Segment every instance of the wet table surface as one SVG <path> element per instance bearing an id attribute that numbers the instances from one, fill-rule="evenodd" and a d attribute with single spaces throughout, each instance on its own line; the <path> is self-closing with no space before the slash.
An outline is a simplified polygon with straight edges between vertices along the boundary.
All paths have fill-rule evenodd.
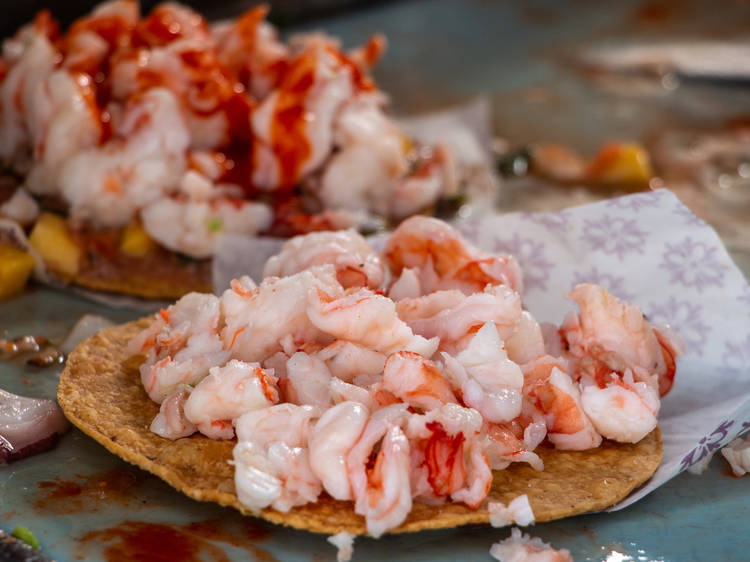
<path id="1" fill-rule="evenodd" d="M 481 94 L 489 96 L 493 109 L 493 132 L 515 145 L 538 140 L 564 142 L 582 151 L 590 151 L 612 138 L 644 140 L 658 128 L 717 124 L 748 107 L 749 92 L 740 86 L 695 85 L 656 95 L 602 89 L 563 63 L 564 55 L 577 49 L 630 41 L 660 41 L 672 38 L 734 39 L 749 27 L 750 9 L 741 3 L 728 4 L 720 10 L 706 2 L 625 2 L 602 7 L 591 2 L 465 2 L 441 0 L 387 3 L 311 23 L 306 28 L 323 28 L 341 37 L 345 46 L 353 46 L 377 30 L 389 36 L 390 50 L 375 73 L 382 88 L 391 94 L 395 111 L 405 114 L 445 107 Z M 0 526 L 7 530 L 21 524 L 33 530 L 45 552 L 59 560 L 331 560 L 336 550 L 321 536 L 282 528 L 242 516 L 229 509 L 189 500 L 155 477 L 119 460 L 75 429 L 64 436 L 55 450 L 0 469 Z M 682 474 L 641 501 L 621 512 L 586 515 L 534 526 L 529 531 L 559 548 L 568 548 L 577 560 L 637 561 L 748 560 L 749 481 L 732 477 L 722 459 L 715 459 L 702 476 Z M 355 541 L 355 560 L 489 560 L 489 545 L 507 536 L 508 531 L 483 526 Z M 120 322 L 143 316 L 143 311 L 110 308 L 72 295 L 34 287 L 22 295 L 0 305 L 0 329 L 12 336 L 36 332 L 61 340 L 80 316 L 92 312 Z M 508 184 L 499 195 L 499 209 L 550 209 L 612 194 Z M 719 203 L 701 195 L 685 197 L 719 230 L 746 276 L 750 270 L 750 258 L 732 222 L 742 225 L 747 209 L 724 210 Z M 25 396 L 54 397 L 59 368 L 40 369 L 12 363 L 0 363 L 0 386 Z"/>

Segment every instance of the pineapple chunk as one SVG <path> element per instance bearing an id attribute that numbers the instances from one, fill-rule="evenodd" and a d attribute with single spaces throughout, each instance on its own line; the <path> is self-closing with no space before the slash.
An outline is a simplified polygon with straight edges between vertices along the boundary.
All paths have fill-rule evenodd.
<path id="1" fill-rule="evenodd" d="M 150 237 L 139 223 L 133 222 L 128 225 L 123 232 L 120 243 L 120 249 L 123 254 L 132 257 L 142 257 L 149 253 L 156 245 L 152 238 Z"/>
<path id="2" fill-rule="evenodd" d="M 588 165 L 587 175 L 589 180 L 597 183 L 622 184 L 645 187 L 649 182 L 652 176 L 652 171 L 649 158 L 645 149 L 636 143 L 612 143 L 604 146 Z"/>
<path id="3" fill-rule="evenodd" d="M 78 273 L 81 251 L 69 234 L 65 220 L 61 217 L 50 213 L 43 213 L 39 218 L 32 231 L 29 240 L 32 246 L 36 249 L 47 266 L 54 272 L 64 278 L 71 278 Z"/>
<path id="4" fill-rule="evenodd" d="M 34 267 L 34 260 L 31 255 L 13 246 L 4 244 L 0 244 L 0 299 L 6 298 L 20 291 L 26 283 Z"/>

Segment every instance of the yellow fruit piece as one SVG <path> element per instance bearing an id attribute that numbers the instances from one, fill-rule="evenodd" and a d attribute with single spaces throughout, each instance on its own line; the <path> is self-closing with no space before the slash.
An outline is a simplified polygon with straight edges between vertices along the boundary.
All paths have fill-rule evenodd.
<path id="1" fill-rule="evenodd" d="M 61 217 L 50 213 L 43 213 L 39 218 L 33 229 L 29 238 L 30 243 L 37 251 L 43 260 L 52 271 L 63 278 L 71 278 L 78 273 L 81 250 L 70 236 L 65 220 Z"/>
<path id="2" fill-rule="evenodd" d="M 612 143 L 604 146 L 588 165 L 587 176 L 590 181 L 611 184 L 647 185 L 653 174 L 648 154 L 645 149 L 636 143 Z"/>
<path id="3" fill-rule="evenodd" d="M 13 246 L 4 244 L 0 244 L 0 299 L 6 298 L 20 291 L 26 283 L 34 267 L 34 260 L 31 255 Z"/>
<path id="4" fill-rule="evenodd" d="M 149 253 L 156 245 L 152 238 L 150 237 L 139 223 L 130 223 L 123 231 L 120 243 L 120 249 L 123 254 L 132 257 L 142 257 Z"/>

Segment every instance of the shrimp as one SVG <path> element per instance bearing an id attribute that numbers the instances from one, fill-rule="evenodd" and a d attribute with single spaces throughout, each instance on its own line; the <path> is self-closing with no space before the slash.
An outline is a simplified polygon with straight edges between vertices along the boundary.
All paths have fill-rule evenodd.
<path id="1" fill-rule="evenodd" d="M 270 506 L 279 511 L 286 512 L 293 507 L 315 501 L 323 489 L 320 481 L 311 471 L 307 447 L 310 419 L 317 415 L 317 410 L 310 406 L 297 406 L 289 404 L 281 404 L 243 414 L 235 423 L 238 441 L 233 450 L 235 469 L 235 487 L 238 498 L 242 504 L 255 513 L 266 507 Z"/>
<path id="2" fill-rule="evenodd" d="M 331 405 L 332 401 L 330 387 L 332 376 L 326 365 L 321 359 L 303 352 L 297 352 L 290 357 L 286 364 L 287 379 L 292 387 L 295 398 L 294 402 L 301 405 L 306 404 L 318 407 L 325 410 Z"/>
<path id="3" fill-rule="evenodd" d="M 657 426 L 657 416 L 660 406 L 658 389 L 644 382 L 635 382 L 630 370 L 626 369 L 622 378 L 613 374 L 610 381 L 603 386 L 591 383 L 585 384 L 581 393 L 581 403 L 586 414 L 601 435 L 619 442 L 636 443 L 650 433 Z"/>
<path id="4" fill-rule="evenodd" d="M 411 510 L 412 504 L 409 469 L 410 465 L 409 442 L 401 429 L 397 426 L 390 426 L 386 432 L 372 469 L 367 469 L 367 486 L 365 494 L 358 498 L 354 510 L 365 517 L 368 534 L 375 538 L 380 537 L 384 532 L 401 524 Z"/>
<path id="5" fill-rule="evenodd" d="M 490 549 L 490 555 L 497 560 L 501 562 L 573 562 L 573 558 L 567 549 L 555 550 L 548 544 L 543 542 L 541 539 L 524 534 L 517 528 L 513 528 L 511 532 L 511 536 L 500 542 L 494 543 Z"/>
<path id="6" fill-rule="evenodd" d="M 533 452 L 536 447 L 544 438 L 546 434 L 546 426 L 544 420 L 531 416 L 525 416 L 525 428 L 516 420 L 510 423 L 500 424 L 485 422 L 482 428 L 481 437 L 484 452 L 488 458 L 492 469 L 499 470 L 506 468 L 513 462 L 526 462 L 533 468 L 540 471 L 544 469 L 544 464 L 537 454 Z"/>
<path id="7" fill-rule="evenodd" d="M 229 359 L 231 353 L 224 349 L 217 333 L 219 318 L 219 299 L 212 295 L 190 293 L 162 312 L 150 326 L 136 336 L 128 345 L 128 352 L 132 354 L 148 353 L 147 359 L 140 367 L 141 381 L 150 398 L 159 404 L 181 384 L 196 384 L 207 375 L 211 367 L 222 365 Z"/>
<path id="8" fill-rule="evenodd" d="M 311 322 L 320 330 L 338 339 L 342 339 L 371 348 L 383 354 L 401 350 L 413 351 L 427 357 L 435 353 L 439 341 L 435 338 L 428 340 L 414 333 L 397 315 L 395 305 L 390 299 L 365 288 L 355 290 L 348 290 L 338 298 L 321 290 L 310 292 L 307 309 L 307 314 Z"/>
<path id="9" fill-rule="evenodd" d="M 351 401 L 361 403 L 369 409 L 374 410 L 378 408 L 379 404 L 371 394 L 369 390 L 355 384 L 346 383 L 340 379 L 333 377 L 330 382 L 329 391 L 334 403 L 338 404 L 347 401 Z"/>
<path id="10" fill-rule="evenodd" d="M 519 319 L 514 332 L 504 340 L 509 359 L 519 364 L 524 364 L 540 356 L 545 354 L 545 343 L 540 325 L 536 321 L 529 312 L 523 311 Z"/>
<path id="11" fill-rule="evenodd" d="M 379 256 L 359 233 L 351 229 L 346 231 L 330 232 L 318 232 L 297 236 L 285 242 L 278 254 L 269 258 L 264 267 L 263 276 L 288 276 L 316 265 L 330 264 L 334 265 L 339 283 L 345 288 L 366 286 L 375 289 L 379 288 L 385 280 L 385 266 Z"/>
<path id="12" fill-rule="evenodd" d="M 511 336 L 522 314 L 520 295 L 505 285 L 488 286 L 481 292 L 466 296 L 458 290 L 438 291 L 416 299 L 403 299 L 396 303 L 396 310 L 399 317 L 411 327 L 414 332 L 428 338 L 439 337 L 443 348 L 450 343 L 457 343 L 470 334 L 473 328 L 481 326 L 488 322 L 494 323 L 502 338 Z"/>
<path id="13" fill-rule="evenodd" d="M 523 366 L 525 376 L 524 393 L 538 410 L 543 413 L 547 427 L 547 436 L 556 448 L 566 450 L 583 450 L 596 447 L 601 443 L 601 436 L 589 418 L 583 405 L 579 389 L 562 368 L 567 364 L 546 355 Z"/>
<path id="14" fill-rule="evenodd" d="M 385 255 L 389 262 L 393 274 L 397 275 L 406 267 L 418 269 L 422 292 L 429 293 L 439 289 L 458 289 L 468 295 L 484 289 L 486 285 L 504 284 L 521 293 L 523 288 L 520 266 L 512 256 L 489 256 L 472 246 L 462 238 L 456 229 L 440 220 L 421 216 L 415 216 L 404 221 L 392 234 L 385 247 Z"/>
<path id="15" fill-rule="evenodd" d="M 444 352 L 443 357 L 446 367 L 446 372 L 454 382 L 454 386 L 460 388 L 463 402 L 479 411 L 485 419 L 491 422 L 506 422 L 516 418 L 521 412 L 522 391 L 524 380 L 523 374 L 517 364 L 509 360 L 494 323 L 488 322 L 473 336 L 467 348 L 458 354 L 455 358 Z"/>
<path id="16" fill-rule="evenodd" d="M 333 266 L 319 266 L 285 278 L 266 278 L 256 289 L 246 289 L 235 283 L 233 288 L 225 291 L 221 298 L 221 310 L 226 323 L 221 335 L 225 347 L 231 351 L 232 357 L 246 361 L 262 361 L 281 350 L 281 339 L 288 335 L 294 341 L 330 343 L 332 339 L 317 328 L 307 314 L 309 295 L 323 289 L 327 295 L 339 295 L 344 291 L 336 280 Z"/>
<path id="17" fill-rule="evenodd" d="M 264 98 L 251 115 L 251 126 L 254 137 L 254 156 L 256 164 L 252 176 L 252 183 L 265 191 L 290 190 L 302 178 L 320 167 L 330 154 L 333 147 L 333 121 L 342 104 L 352 96 L 354 91 L 351 75 L 336 56 L 336 50 L 314 41 L 302 45 L 299 51 L 289 58 L 274 90 Z M 316 119 L 306 119 L 306 115 L 314 115 Z"/>
<path id="18" fill-rule="evenodd" d="M 263 99 L 268 95 L 278 80 L 281 70 L 289 55 L 288 49 L 279 39 L 277 31 L 264 20 L 268 10 L 266 6 L 260 5 L 252 8 L 232 23 L 212 25 L 212 31 L 217 43 L 217 54 L 223 65 L 231 70 L 235 76 L 245 77 L 244 85 L 255 99 Z"/>
<path id="19" fill-rule="evenodd" d="M 680 351 L 677 345 L 669 345 L 665 337 L 663 347 L 656 333 L 637 306 L 622 303 L 601 287 L 591 284 L 583 284 L 577 286 L 568 296 L 579 304 L 581 310 L 579 315 L 570 314 L 561 327 L 561 332 L 569 347 L 571 356 L 583 362 L 589 357 L 609 370 L 620 373 L 629 368 L 637 380 L 653 384 L 665 392 L 669 390 L 674 374 L 674 360 Z M 601 370 L 594 365 L 593 372 Z M 669 367 L 666 358 L 670 361 Z"/>
<path id="20" fill-rule="evenodd" d="M 154 88 L 128 102 L 121 120 L 116 125 L 117 137 L 100 146 L 81 151 L 66 160 L 60 170 L 58 180 L 61 193 L 70 206 L 71 216 L 88 221 L 95 226 L 110 227 L 122 227 L 132 220 L 137 210 L 174 190 L 186 169 L 185 153 L 190 141 L 190 136 L 182 115 L 179 102 L 171 92 L 163 88 Z"/>
<path id="21" fill-rule="evenodd" d="M 40 209 L 38 204 L 28 193 L 25 189 L 18 187 L 8 200 L 0 204 L 0 217 L 5 217 L 14 221 L 22 226 L 29 227 L 35 222 L 40 213 Z"/>
<path id="22" fill-rule="evenodd" d="M 414 352 L 402 351 L 388 356 L 385 364 L 382 381 L 382 388 L 407 403 L 413 408 L 428 412 L 445 404 L 457 402 L 449 383 L 435 363 Z"/>
<path id="23" fill-rule="evenodd" d="M 186 419 L 195 425 L 201 433 L 212 439 L 231 439 L 234 435 L 232 421 L 246 412 L 267 407 L 277 402 L 279 397 L 276 385 L 277 379 L 270 373 L 265 371 L 256 363 L 246 363 L 236 360 L 232 360 L 222 367 L 212 367 L 208 376 L 199 382 L 185 402 L 184 411 Z"/>
<path id="24" fill-rule="evenodd" d="M 152 422 L 150 430 L 160 436 L 169 439 L 177 439 L 191 435 L 198 430 L 196 426 L 185 417 L 184 410 L 185 403 L 191 392 L 191 387 L 185 387 L 177 390 L 168 396 L 162 403 L 159 412 Z"/>
<path id="25" fill-rule="evenodd" d="M 481 415 L 474 409 L 462 407 L 456 404 L 447 404 L 437 409 L 433 410 L 424 415 L 414 415 L 409 418 L 406 432 L 413 445 L 413 450 L 418 453 L 412 463 L 415 468 L 413 489 L 424 499 L 429 500 L 449 496 L 456 501 L 463 501 L 472 508 L 476 508 L 486 496 L 491 486 L 492 474 L 488 459 L 483 450 L 483 444 L 479 438 L 482 422 Z"/>
<path id="26" fill-rule="evenodd" d="M 140 211 L 143 226 L 147 233 L 164 247 L 198 259 L 211 257 L 215 252 L 219 237 L 225 234 L 253 235 L 270 227 L 273 219 L 272 211 L 266 203 L 231 199 L 222 197 L 206 200 L 162 197 L 144 206 Z"/>
<path id="27" fill-rule="evenodd" d="M 392 428 L 400 428 L 408 420 L 407 404 L 399 403 L 379 409 L 372 414 L 359 439 L 351 449 L 346 459 L 349 482 L 355 503 L 355 512 L 366 517 L 368 533 L 376 537 L 403 521 L 411 507 L 411 495 L 409 485 L 409 462 L 408 443 L 397 433 L 392 435 L 390 446 L 386 447 L 382 443 L 376 457 L 381 457 L 380 466 L 377 472 L 373 469 L 368 469 L 374 448 Z"/>
<path id="28" fill-rule="evenodd" d="M 324 204 L 328 207 L 356 210 L 363 209 L 372 209 L 384 216 L 394 216 L 394 203 L 398 195 L 397 187 L 403 182 L 402 178 L 408 171 L 409 163 L 404 146 L 404 135 L 383 112 L 380 97 L 371 95 L 360 95 L 344 103 L 333 125 L 334 141 L 338 150 L 331 158 L 322 174 L 319 195 Z M 441 191 L 442 183 L 438 177 L 437 189 L 425 190 L 418 194 L 427 197 L 425 206 L 434 201 Z M 419 185 L 423 188 L 433 186 Z"/>
<path id="29" fill-rule="evenodd" d="M 327 410 L 316 423 L 309 435 L 310 464 L 312 471 L 321 480 L 324 490 L 335 499 L 342 500 L 352 500 L 352 494 L 347 472 L 346 459 L 349 452 L 359 438 L 369 418 L 368 408 L 361 403 L 345 401 Z"/>
<path id="30" fill-rule="evenodd" d="M 388 297 L 397 302 L 403 299 L 416 299 L 422 294 L 418 275 L 418 270 L 413 268 L 404 268 L 401 272 L 400 276 L 392 283 L 388 289 Z"/>
<path id="31" fill-rule="evenodd" d="M 386 358 L 384 354 L 354 343 L 343 340 L 337 340 L 314 354 L 325 362 L 332 375 L 346 382 L 352 382 L 356 377 L 361 376 L 368 378 L 377 378 L 382 374 Z"/>

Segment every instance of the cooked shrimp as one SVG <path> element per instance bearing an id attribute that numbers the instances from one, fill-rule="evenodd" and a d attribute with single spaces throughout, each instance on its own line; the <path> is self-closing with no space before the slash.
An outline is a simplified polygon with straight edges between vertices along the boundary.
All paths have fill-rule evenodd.
<path id="1" fill-rule="evenodd" d="M 332 400 L 336 404 L 347 401 L 351 401 L 361 403 L 369 409 L 374 411 L 380 406 L 368 389 L 354 384 L 347 383 L 335 377 L 332 377 L 329 388 Z"/>
<path id="2" fill-rule="evenodd" d="M 145 389 L 152 400 L 160 403 L 181 384 L 196 384 L 207 375 L 210 368 L 223 364 L 229 359 L 230 353 L 224 349 L 217 333 L 219 318 L 219 300 L 213 295 L 190 293 L 161 313 L 150 326 L 135 337 L 128 345 L 128 352 L 132 354 L 147 353 L 148 357 L 140 367 L 141 379 Z"/>
<path id="3" fill-rule="evenodd" d="M 259 5 L 247 11 L 234 22 L 223 24 L 214 24 L 212 31 L 217 40 L 217 54 L 222 63 L 237 76 L 247 77 L 245 85 L 255 99 L 264 99 L 274 86 L 279 77 L 279 71 L 289 54 L 286 46 L 279 40 L 277 31 L 269 24 L 263 21 L 268 11 L 267 6 Z"/>
<path id="4" fill-rule="evenodd" d="M 296 406 L 289 404 L 283 404 L 259 410 L 250 411 L 235 421 L 238 441 L 233 451 L 235 466 L 235 486 L 240 502 L 255 513 L 270 505 L 275 509 L 285 512 L 295 506 L 315 501 L 322 490 L 321 482 L 312 472 L 306 447 L 308 438 L 310 419 L 318 413 L 312 406 Z"/>
<path id="5" fill-rule="evenodd" d="M 263 370 L 258 364 L 246 363 L 236 360 L 232 360 L 222 367 L 212 367 L 208 376 L 199 382 L 185 402 L 184 411 L 186 419 L 195 425 L 201 433 L 213 439 L 231 439 L 234 435 L 232 421 L 249 411 L 265 408 L 278 401 L 277 379 L 270 373 Z"/>
<path id="6" fill-rule="evenodd" d="M 439 291 L 414 299 L 403 299 L 396 303 L 396 310 L 399 317 L 411 327 L 414 332 L 428 338 L 439 337 L 443 348 L 447 343 L 457 342 L 471 333 L 472 329 L 483 325 L 488 322 L 493 322 L 500 333 L 500 338 L 512 336 L 522 312 L 520 295 L 506 286 L 496 285 L 486 287 L 483 291 L 467 296 L 457 290 Z"/>
<path id="7" fill-rule="evenodd" d="M 186 387 L 177 390 L 168 396 L 162 403 L 159 412 L 152 422 L 150 428 L 151 431 L 162 437 L 170 439 L 177 439 L 191 435 L 197 431 L 197 427 L 185 417 L 184 410 L 184 405 L 190 394 L 190 387 Z"/>
<path id="8" fill-rule="evenodd" d="M 449 496 L 456 501 L 462 501 L 473 507 L 478 506 L 488 493 L 491 484 L 492 476 L 488 458 L 483 451 L 483 443 L 479 438 L 482 422 L 481 415 L 474 409 L 462 407 L 456 404 L 447 404 L 424 415 L 412 415 L 408 421 L 407 434 L 415 449 L 420 452 L 421 456 L 416 464 L 417 471 L 413 477 L 415 491 L 420 491 L 421 500 Z M 425 480 L 429 487 L 431 495 L 425 495 L 426 485 L 418 480 Z"/>
<path id="9" fill-rule="evenodd" d="M 460 389 L 463 402 L 479 411 L 485 419 L 491 422 L 506 422 L 516 418 L 521 412 L 522 390 L 524 382 L 524 376 L 517 364 L 509 360 L 495 326 L 492 322 L 488 322 L 474 335 L 467 347 L 454 358 L 447 353 L 443 353 L 447 373 L 453 381 L 455 386 Z"/>
<path id="10" fill-rule="evenodd" d="M 369 347 L 379 352 L 386 353 L 402 350 L 413 351 L 429 358 L 435 351 L 439 342 L 435 339 L 428 340 L 414 333 L 405 323 L 398 318 L 393 301 L 366 288 L 355 290 L 348 290 L 338 298 L 321 290 L 310 293 L 308 301 L 307 314 L 311 322 L 320 330 L 338 339 L 346 340 Z"/>
<path id="11" fill-rule="evenodd" d="M 516 326 L 515 330 L 510 337 L 505 338 L 505 346 L 510 360 L 520 364 L 526 363 L 544 354 L 545 354 L 545 343 L 540 325 L 536 321 L 529 312 L 523 311 Z"/>
<path id="12" fill-rule="evenodd" d="M 385 363 L 381 387 L 415 408 L 424 411 L 429 411 L 448 403 L 457 403 L 456 399 L 447 380 L 435 363 L 414 352 L 403 351 L 390 354 Z"/>
<path id="13" fill-rule="evenodd" d="M 322 290 L 328 295 L 341 295 L 342 289 L 336 280 L 334 267 L 330 266 L 320 266 L 285 278 L 266 278 L 257 289 L 246 289 L 237 283 L 221 296 L 221 310 L 227 324 L 221 333 L 225 347 L 231 351 L 232 357 L 246 361 L 262 361 L 281 350 L 280 340 L 288 334 L 294 342 L 314 342 L 329 343 L 333 338 L 324 335 L 308 318 L 307 310 L 310 293 Z"/>
<path id="14" fill-rule="evenodd" d="M 482 431 L 483 449 L 489 460 L 492 470 L 502 470 L 514 462 L 526 462 L 536 470 L 544 470 L 544 464 L 537 454 L 533 452 L 535 448 L 544 438 L 546 434 L 546 426 L 544 420 L 529 418 L 525 427 L 520 427 L 516 424 L 497 424 L 485 422 Z M 515 434 L 520 431 L 520 435 Z"/>
<path id="15" fill-rule="evenodd" d="M 386 508 L 376 512 L 377 506 L 386 507 L 385 503 L 377 501 L 378 490 L 382 491 L 384 486 L 388 485 L 390 493 L 386 499 L 393 499 L 404 494 L 404 481 L 398 474 L 391 483 L 385 479 L 372 481 L 373 471 L 368 469 L 374 447 L 381 441 L 390 428 L 403 426 L 408 418 L 407 404 L 399 403 L 379 409 L 372 414 L 359 439 L 351 449 L 346 459 L 349 481 L 355 502 L 355 511 L 361 515 L 371 514 L 373 529 L 381 534 L 387 529 L 399 524 L 408 511 L 401 513 L 402 509 L 392 509 L 392 517 L 385 521 L 380 520 L 388 515 Z M 401 445 L 397 451 L 387 449 L 389 460 L 394 461 L 393 452 L 399 457 L 403 457 L 404 449 Z M 409 497 L 409 509 L 411 502 L 411 495 L 408 488 L 408 443 L 407 441 L 406 460 L 406 493 Z M 372 506 L 370 500 L 370 490 L 374 488 Z M 373 533 L 368 522 L 368 532 L 374 536 L 378 536 Z M 381 468 L 376 475 L 382 476 L 382 459 Z M 385 456 L 382 444 L 380 451 Z M 402 444 L 400 437 L 396 444 Z M 389 469 L 394 466 L 389 462 Z"/>
<path id="16" fill-rule="evenodd" d="M 9 199 L 0 205 L 0 217 L 5 217 L 18 223 L 22 226 L 29 227 L 34 223 L 39 215 L 40 209 L 37 203 L 28 193 L 24 188 L 17 188 Z"/>
<path id="17" fill-rule="evenodd" d="M 214 255 L 219 237 L 225 234 L 253 235 L 270 227 L 273 217 L 272 211 L 266 203 L 224 198 L 216 198 L 212 200 L 203 200 L 163 197 L 144 206 L 140 213 L 144 228 L 151 237 L 167 248 L 195 258 L 206 258 Z"/>
<path id="18" fill-rule="evenodd" d="M 560 331 L 570 347 L 569 354 L 580 360 L 590 357 L 612 371 L 621 373 L 630 368 L 635 379 L 653 384 L 665 391 L 669 390 L 674 372 L 674 359 L 680 350 L 665 343 L 664 349 L 657 335 L 638 307 L 620 302 L 601 287 L 590 284 L 578 285 L 568 296 L 578 303 L 581 310 L 578 316 L 572 314 L 567 317 Z M 671 365 L 667 365 L 665 358 L 669 358 Z"/>
<path id="19" fill-rule="evenodd" d="M 397 526 L 403 522 L 410 511 L 412 506 L 409 469 L 410 463 L 409 442 L 401 429 L 397 426 L 390 426 L 386 432 L 372 469 L 367 469 L 367 484 L 364 494 L 356 498 L 355 511 L 365 517 L 368 534 L 376 538 L 380 537 L 384 532 Z"/>
<path id="20" fill-rule="evenodd" d="M 455 228 L 439 220 L 422 216 L 415 216 L 404 221 L 392 234 L 385 247 L 385 255 L 389 262 L 393 273 L 398 276 L 404 267 L 415 268 L 420 272 L 419 277 L 422 291 L 428 293 L 441 289 L 460 289 L 468 295 L 484 289 L 486 285 L 504 284 L 517 291 L 522 292 L 522 280 L 520 268 L 512 256 L 488 256 L 465 241 Z"/>
<path id="21" fill-rule="evenodd" d="M 629 369 L 626 369 L 623 377 L 615 376 L 601 388 L 598 384 L 585 384 L 581 396 L 581 402 L 584 410 L 598 432 L 605 437 L 619 442 L 636 443 L 650 433 L 657 426 L 657 416 L 660 406 L 658 389 L 644 382 L 635 382 Z"/>
<path id="22" fill-rule="evenodd" d="M 356 377 L 361 376 L 368 378 L 379 378 L 383 371 L 386 357 L 384 354 L 354 343 L 343 340 L 337 340 L 314 354 L 325 362 L 332 375 L 346 382 L 352 382 Z"/>
<path id="23" fill-rule="evenodd" d="M 332 376 L 326 365 L 321 359 L 303 352 L 297 352 L 290 357 L 286 364 L 287 379 L 292 387 L 295 398 L 295 403 L 315 406 L 323 410 L 330 408 L 332 401 L 330 386 Z"/>
<path id="24" fill-rule="evenodd" d="M 351 449 L 358 440 L 369 418 L 369 410 L 361 403 L 345 401 L 327 410 L 316 423 L 311 432 L 309 438 L 310 462 L 312 470 L 321 481 L 324 489 L 335 499 L 342 500 L 348 500 L 352 499 L 351 487 L 349 481 L 346 463 L 346 459 Z"/>
<path id="25" fill-rule="evenodd" d="M 422 294 L 418 275 L 418 270 L 413 268 L 404 268 L 401 272 L 400 276 L 394 281 L 388 289 L 388 297 L 397 302 L 403 299 L 416 299 Z"/>
<path id="26" fill-rule="evenodd" d="M 102 146 L 79 152 L 67 160 L 60 170 L 58 181 L 61 193 L 69 204 L 71 215 L 98 226 L 119 227 L 131 221 L 137 209 L 174 190 L 185 170 L 185 152 L 189 143 L 189 135 L 182 116 L 178 100 L 167 89 L 155 88 L 129 102 L 117 131 L 119 135 Z"/>
<path id="27" fill-rule="evenodd" d="M 345 288 L 366 286 L 377 290 L 383 283 L 385 278 L 385 266 L 379 256 L 359 233 L 354 230 L 333 232 L 316 232 L 292 238 L 284 243 L 280 252 L 266 262 L 262 276 L 287 276 L 317 265 L 331 264 L 335 267 L 338 281 Z"/>

